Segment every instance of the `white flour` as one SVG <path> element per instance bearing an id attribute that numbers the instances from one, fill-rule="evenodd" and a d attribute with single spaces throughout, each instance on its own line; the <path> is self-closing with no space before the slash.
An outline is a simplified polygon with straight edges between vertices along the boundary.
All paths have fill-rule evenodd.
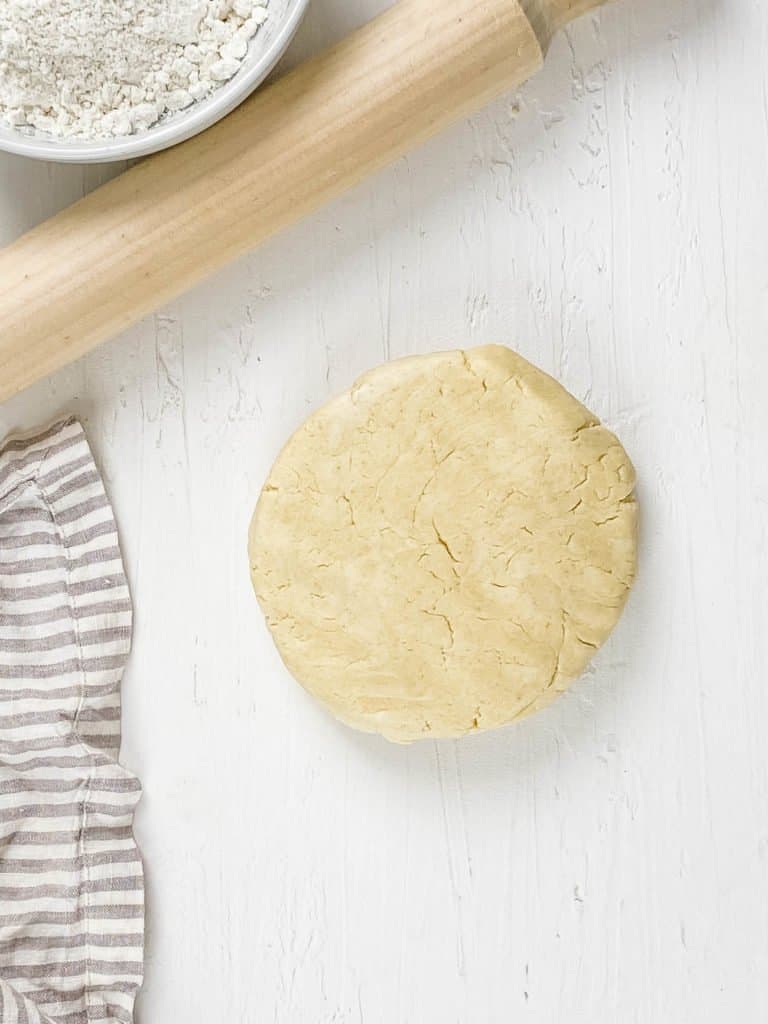
<path id="1" fill-rule="evenodd" d="M 249 41 L 267 17 L 265 0 L 0 0 L 0 120 L 15 126 L 38 129 L 60 137 L 94 138 L 126 135 L 147 129 L 165 113 L 185 108 L 233 76 L 247 52 Z"/>

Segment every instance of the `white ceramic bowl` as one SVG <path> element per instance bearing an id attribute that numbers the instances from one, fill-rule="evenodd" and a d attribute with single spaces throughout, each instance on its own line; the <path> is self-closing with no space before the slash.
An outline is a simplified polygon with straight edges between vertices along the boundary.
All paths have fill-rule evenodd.
<path id="1" fill-rule="evenodd" d="M 96 140 L 58 139 L 49 135 L 18 130 L 0 125 L 0 150 L 46 161 L 78 163 L 103 163 L 137 158 L 172 146 L 193 136 L 214 124 L 241 103 L 266 77 L 286 50 L 305 13 L 309 0 L 268 0 L 269 17 L 251 42 L 248 53 L 236 75 L 204 99 L 177 113 L 166 116 L 150 129 L 132 136 Z"/>

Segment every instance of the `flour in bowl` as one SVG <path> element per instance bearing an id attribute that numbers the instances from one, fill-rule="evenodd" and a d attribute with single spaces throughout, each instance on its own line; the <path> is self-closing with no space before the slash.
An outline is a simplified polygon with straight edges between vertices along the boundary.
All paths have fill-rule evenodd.
<path id="1" fill-rule="evenodd" d="M 251 40 L 267 17 L 266 4 L 261 0 L 0 0 L 0 121 L 18 128 L 36 129 L 60 137 L 95 139 L 129 135 L 149 128 L 165 114 L 181 110 L 203 98 L 238 72 Z"/>

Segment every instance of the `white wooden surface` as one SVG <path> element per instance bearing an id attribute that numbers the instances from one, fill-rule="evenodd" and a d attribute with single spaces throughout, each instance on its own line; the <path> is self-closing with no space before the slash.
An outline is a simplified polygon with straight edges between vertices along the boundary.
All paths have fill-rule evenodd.
<path id="1" fill-rule="evenodd" d="M 768 518 L 768 252 L 768 11 L 760 0 L 624 0 L 556 41 L 546 71 L 521 92 L 468 121 L 92 356 L 0 409 L 0 433 L 73 409 L 84 419 L 115 501 L 137 613 L 134 653 L 125 682 L 124 761 L 141 775 L 146 789 L 137 824 L 149 881 L 148 961 L 140 1024 L 507 1024 L 703 1024 L 768 1019 L 768 692 L 766 687 Z M 310 410 L 374 363 L 406 353 L 489 341 L 507 342 L 559 378 L 617 429 L 637 463 L 643 512 L 641 577 L 622 623 L 589 672 L 557 706 L 515 729 L 463 741 L 402 749 L 344 730 L 313 705 L 280 666 L 250 592 L 245 547 L 248 518 L 263 478 L 282 441 Z M 0 161 L 0 234 L 7 240 L 99 182 L 103 171 L 37 165 L 6 157 Z M 384 6 L 386 0 L 316 0 L 291 59 L 334 39 Z"/>

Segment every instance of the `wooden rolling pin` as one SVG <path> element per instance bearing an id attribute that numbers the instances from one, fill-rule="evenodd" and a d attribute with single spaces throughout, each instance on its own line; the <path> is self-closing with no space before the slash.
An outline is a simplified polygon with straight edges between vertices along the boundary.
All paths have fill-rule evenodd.
<path id="1" fill-rule="evenodd" d="M 400 0 L 384 14 L 327 51 L 256 93 L 233 114 L 195 139 L 144 161 L 0 251 L 0 402 L 94 348 L 243 253 L 357 183 L 435 133 L 528 78 L 540 68 L 552 35 L 565 23 L 604 0 Z"/>

